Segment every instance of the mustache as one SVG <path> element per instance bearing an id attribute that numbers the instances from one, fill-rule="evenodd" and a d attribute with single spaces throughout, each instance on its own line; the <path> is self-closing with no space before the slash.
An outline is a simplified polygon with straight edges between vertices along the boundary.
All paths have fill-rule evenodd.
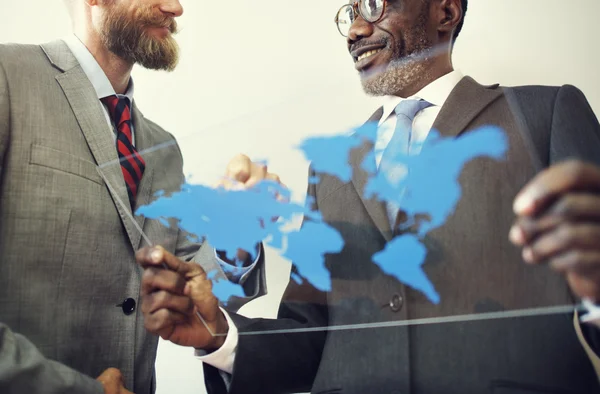
<path id="1" fill-rule="evenodd" d="M 369 40 L 362 39 L 349 46 L 348 49 L 349 52 L 352 52 L 366 46 L 381 45 L 387 48 L 388 44 L 388 40 L 385 38 L 380 38 L 382 39 L 367 41 Z"/>
<path id="2" fill-rule="evenodd" d="M 145 9 L 138 14 L 138 20 L 141 25 L 156 27 L 167 28 L 172 34 L 176 34 L 178 31 L 178 26 L 177 22 L 174 18 L 165 16 L 161 14 L 157 14 L 154 10 L 150 9 Z"/>

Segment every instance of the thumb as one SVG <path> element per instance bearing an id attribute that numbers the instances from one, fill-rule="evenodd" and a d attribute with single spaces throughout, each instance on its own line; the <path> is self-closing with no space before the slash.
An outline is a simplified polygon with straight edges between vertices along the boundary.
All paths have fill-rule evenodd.
<path id="1" fill-rule="evenodd" d="M 552 166 L 539 173 L 519 192 L 514 201 L 513 209 L 517 215 L 524 215 L 533 216 L 537 214 L 547 206 L 553 199 L 562 194 L 571 191 L 583 191 L 587 190 L 600 191 L 600 168 L 590 164 L 584 163 L 578 161 L 570 160 Z"/>
<path id="2" fill-rule="evenodd" d="M 193 267 L 191 271 L 197 274 L 190 277 L 189 275 L 184 290 L 184 295 L 190 297 L 194 305 L 197 312 L 207 321 L 215 321 L 219 313 L 218 302 L 212 291 L 213 285 L 211 280 L 207 276 L 205 272 L 195 263 L 188 264 Z"/>
<path id="3" fill-rule="evenodd" d="M 105 389 L 105 392 L 118 392 L 119 387 L 124 383 L 122 374 L 120 370 L 115 368 L 108 368 L 96 379 L 101 382 Z"/>

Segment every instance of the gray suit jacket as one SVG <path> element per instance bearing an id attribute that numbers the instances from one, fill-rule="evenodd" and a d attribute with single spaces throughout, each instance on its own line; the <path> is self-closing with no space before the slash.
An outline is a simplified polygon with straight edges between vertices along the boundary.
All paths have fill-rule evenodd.
<path id="1" fill-rule="evenodd" d="M 119 305 L 128 297 L 139 303 L 141 271 L 134 259 L 134 252 L 145 244 L 131 217 L 124 181 L 118 165 L 101 166 L 117 160 L 116 149 L 94 89 L 69 49 L 61 40 L 40 46 L 0 44 L 0 391 L 12 393 L 101 393 L 103 388 L 94 380 L 105 368 L 116 367 L 123 372 L 126 388 L 137 393 L 151 393 L 154 389 L 154 364 L 158 338 L 145 331 L 140 307 L 127 316 Z M 158 190 L 177 191 L 183 182 L 182 156 L 173 136 L 143 116 L 134 104 L 133 113 L 137 148 L 145 158 L 146 168 L 138 191 L 137 206 L 148 203 Z M 136 224 L 154 241 L 184 259 L 196 259 L 207 271 L 216 270 L 223 275 L 211 247 L 191 242 L 175 225 L 167 228 L 157 221 L 136 217 Z M 233 309 L 265 291 L 262 267 L 245 281 L 246 298 L 235 299 Z M 149 152 L 143 150 L 164 143 L 166 148 Z"/>
<path id="2" fill-rule="evenodd" d="M 567 393 L 591 393 L 599 391 L 598 380 L 573 328 L 573 312 L 522 317 L 394 326 L 389 327 L 298 332 L 303 329 L 326 326 L 334 327 L 359 323 L 372 324 L 513 310 L 525 308 L 574 304 L 563 277 L 544 267 L 530 267 L 523 263 L 518 249 L 508 242 L 508 233 L 514 218 L 512 203 L 516 194 L 541 167 L 574 156 L 600 165 L 600 127 L 583 94 L 572 86 L 502 88 L 498 86 L 481 86 L 467 76 L 453 90 L 432 127 L 447 137 L 457 136 L 483 125 L 497 125 L 505 130 L 510 144 L 505 161 L 477 158 L 465 166 L 459 178 L 463 194 L 454 212 L 444 225 L 428 233 L 424 241 L 428 250 L 424 269 L 441 296 L 441 304 L 432 304 L 420 293 L 404 285 L 371 262 L 371 256 L 384 248 L 393 236 L 383 203 L 361 197 L 368 176 L 361 168 L 362 159 L 372 146 L 366 145 L 352 152 L 353 179 L 346 183 L 325 174 L 308 191 L 326 221 L 340 232 L 346 244 L 339 254 L 326 255 L 326 265 L 332 276 L 332 291 L 324 295 L 306 283 L 299 285 L 290 280 L 277 320 L 251 319 L 231 314 L 241 334 L 269 330 L 293 330 L 297 332 L 261 335 L 240 335 L 229 393 L 293 393 L 298 392 L 360 394 L 368 393 L 457 394 L 486 393 L 502 394 Z M 226 392 L 213 368 L 205 367 L 210 393 Z M 380 109 L 370 120 L 377 121 L 382 113 Z"/>

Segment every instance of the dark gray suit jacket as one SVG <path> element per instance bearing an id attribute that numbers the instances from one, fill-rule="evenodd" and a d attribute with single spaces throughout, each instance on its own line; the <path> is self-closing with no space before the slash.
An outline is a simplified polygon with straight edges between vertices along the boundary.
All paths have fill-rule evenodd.
<path id="1" fill-rule="evenodd" d="M 463 194 L 454 212 L 443 226 L 428 233 L 424 241 L 428 249 L 424 270 L 443 298 L 439 305 L 432 304 L 422 295 L 382 272 L 371 260 L 371 255 L 383 249 L 392 236 L 383 203 L 361 197 L 368 175 L 359 168 L 368 146 L 355 150 L 351 157 L 354 173 L 352 181 L 347 183 L 323 174 L 319 183 L 307 190 L 326 221 L 341 233 L 345 243 L 342 253 L 326 256 L 326 264 L 332 275 L 332 291 L 326 294 L 318 292 L 308 284 L 299 285 L 290 280 L 277 320 L 251 319 L 231 314 L 240 332 L 283 330 L 362 323 L 368 324 L 572 304 L 574 300 L 563 278 L 545 267 L 530 267 L 523 263 L 518 249 L 508 242 L 508 233 L 513 220 L 512 203 L 517 192 L 544 166 L 573 156 L 600 165 L 600 127 L 582 92 L 571 86 L 502 88 L 498 86 L 482 86 L 467 76 L 453 90 L 432 126 L 447 137 L 457 136 L 483 125 L 497 125 L 505 130 L 510 144 L 505 161 L 477 158 L 466 165 L 459 179 Z M 289 393 L 309 391 L 314 393 L 493 394 L 590 393 L 599 391 L 598 381 L 589 360 L 575 334 L 572 312 L 536 316 L 410 325 L 390 327 L 258 335 L 240 335 L 229 393 Z M 224 387 L 213 369 L 206 366 L 207 385 L 211 393 L 224 392 Z M 377 121 L 381 115 L 380 109 L 370 120 Z"/>
<path id="2" fill-rule="evenodd" d="M 193 243 L 175 225 L 168 229 L 155 220 L 146 220 L 138 215 L 133 223 L 120 165 L 101 165 L 117 161 L 117 152 L 100 103 L 91 83 L 64 42 L 56 41 L 42 46 L 26 45 L 0 45 L 0 393 L 103 393 L 101 385 L 93 379 L 107 368 L 116 367 L 123 372 L 126 388 L 138 394 L 148 394 L 154 391 L 154 364 L 158 338 L 146 332 L 139 307 L 129 316 L 118 305 L 129 297 L 139 303 L 141 271 L 134 258 L 134 252 L 145 244 L 135 223 L 154 241 L 184 259 L 194 259 L 208 271 L 217 270 L 219 275 L 224 275 L 210 246 Z M 138 191 L 137 206 L 149 203 L 158 190 L 177 191 L 183 182 L 182 156 L 173 136 L 143 116 L 135 104 L 132 111 L 137 148 L 146 161 L 146 168 Z M 248 297 L 234 300 L 234 308 L 264 292 L 264 278 L 261 267 L 244 283 Z M 164 149 L 152 151 L 145 150 L 163 143 Z"/>

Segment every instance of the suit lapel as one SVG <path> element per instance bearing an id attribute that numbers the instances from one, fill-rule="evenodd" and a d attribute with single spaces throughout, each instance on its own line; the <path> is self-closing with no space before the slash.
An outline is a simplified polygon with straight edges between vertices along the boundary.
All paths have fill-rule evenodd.
<path id="1" fill-rule="evenodd" d="M 154 166 L 155 160 L 151 160 L 153 143 L 147 125 L 143 116 L 136 106 L 134 101 L 132 108 L 133 108 L 133 119 L 135 139 L 135 145 L 136 149 L 143 158 L 145 162 L 145 169 L 138 189 L 138 193 L 136 199 L 136 208 L 150 203 L 152 195 L 152 190 L 154 171 Z M 144 229 L 145 217 L 141 215 L 136 215 L 135 219 L 140 229 Z M 132 242 L 135 248 L 138 249 L 141 238 L 141 232 Z M 149 240 L 154 242 L 157 240 Z"/>
<path id="2" fill-rule="evenodd" d="M 57 75 L 56 79 L 68 100 L 90 150 L 98 166 L 98 171 L 107 184 L 111 196 L 126 230 L 131 243 L 135 247 L 138 243 L 141 235 L 136 229 L 131 219 L 132 215 L 127 192 L 120 166 L 118 156 L 113 138 L 95 90 L 88 78 L 67 46 L 61 41 L 57 41 L 41 46 L 52 64 L 64 72 Z"/>
<path id="3" fill-rule="evenodd" d="M 461 134 L 475 117 L 489 105 L 502 95 L 502 91 L 497 89 L 498 85 L 484 86 L 479 84 L 470 77 L 465 76 L 454 88 L 434 121 L 432 128 L 436 130 L 444 137 L 455 137 Z M 353 171 L 352 182 L 360 197 L 369 215 L 384 238 L 388 241 L 392 240 L 393 235 L 387 213 L 385 203 L 375 198 L 367 199 L 364 195 L 364 189 L 369 179 L 369 174 L 362 169 L 363 160 L 373 148 L 373 144 L 367 143 L 351 153 L 350 160 Z M 383 108 L 379 108 L 367 122 L 378 122 L 383 114 Z"/>
<path id="4" fill-rule="evenodd" d="M 369 179 L 369 173 L 363 170 L 362 165 L 365 158 L 373 150 L 373 144 L 367 141 L 359 148 L 352 151 L 350 155 L 350 162 L 353 173 L 352 178 L 352 182 L 365 208 L 375 225 L 381 233 L 384 238 L 388 241 L 392 239 L 391 225 L 388 218 L 385 203 L 377 198 L 371 198 L 367 199 L 364 194 L 365 187 Z M 378 122 L 383 114 L 383 108 L 381 107 L 374 113 L 366 123 L 374 122 Z"/>
<path id="5" fill-rule="evenodd" d="M 444 137 L 455 137 L 461 134 L 475 117 L 489 105 L 503 94 L 501 89 L 497 89 L 498 85 L 482 86 L 470 77 L 464 76 L 452 91 L 440 111 L 433 124 L 432 129 L 436 130 Z"/>

